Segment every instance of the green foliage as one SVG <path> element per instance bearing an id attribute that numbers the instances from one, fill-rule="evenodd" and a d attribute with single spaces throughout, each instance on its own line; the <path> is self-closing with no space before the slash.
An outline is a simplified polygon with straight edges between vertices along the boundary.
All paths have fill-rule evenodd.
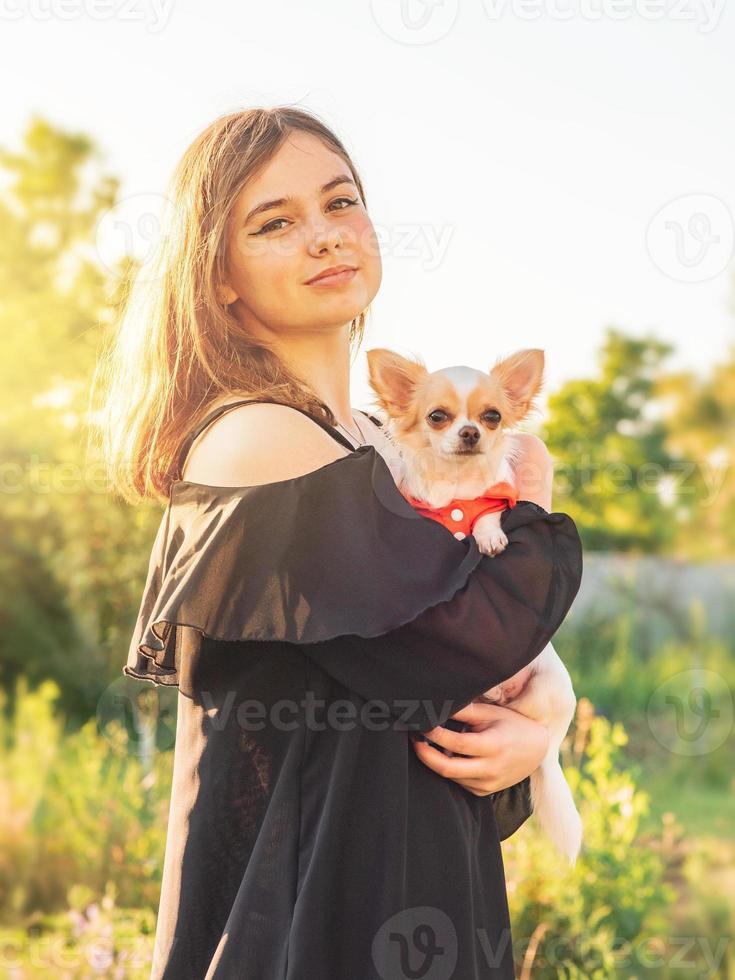
<path id="1" fill-rule="evenodd" d="M 592 715 L 590 702 L 579 701 L 577 743 L 585 742 L 584 757 L 575 764 L 567 759 L 563 768 L 584 823 L 583 851 L 572 869 L 551 848 L 532 822 L 507 843 L 506 873 L 513 920 L 516 957 L 535 978 L 634 976 L 635 963 L 617 973 L 625 947 L 657 925 L 657 915 L 675 896 L 675 890 L 665 882 L 665 863 L 657 851 L 639 837 L 639 823 L 649 804 L 648 795 L 636 787 L 632 773 L 619 768 L 619 749 L 628 742 L 623 726 Z"/>
<path id="2" fill-rule="evenodd" d="M 24 928 L 0 929 L 0 945 L 3 950 L 3 961 L 13 972 L 7 974 L 26 980 L 45 980 L 49 977 L 106 977 L 112 980 L 146 980 L 150 977 L 156 914 L 151 909 L 131 910 L 117 908 L 115 887 L 109 884 L 99 902 L 90 888 L 77 885 L 70 887 L 68 893 L 68 910 L 62 913 L 33 915 Z"/>
<path id="3" fill-rule="evenodd" d="M 126 906 L 154 908 L 157 904 L 162 869 L 171 779 L 172 752 L 155 752 L 148 760 L 140 760 L 120 719 L 111 717 L 100 734 L 96 718 L 90 719 L 75 733 L 64 736 L 56 706 L 59 690 L 50 680 L 31 693 L 21 680 L 11 717 L 0 712 L 0 797 L 4 802 L 0 814 L 0 907 L 6 917 L 18 917 L 38 908 L 53 910 L 63 906 L 70 882 L 83 883 L 100 896 L 110 882 Z"/>
<path id="4" fill-rule="evenodd" d="M 637 338 L 609 328 L 599 353 L 599 369 L 596 376 L 571 380 L 550 395 L 548 416 L 540 432 L 555 460 L 554 507 L 568 511 L 576 520 L 586 549 L 676 555 L 698 559 L 732 555 L 735 550 L 735 399 L 735 350 L 706 377 L 665 371 L 664 364 L 673 347 L 652 336 Z"/>
<path id="5" fill-rule="evenodd" d="M 631 755 L 642 763 L 659 788 L 684 786 L 691 794 L 715 789 L 726 795 L 735 789 L 732 760 L 734 746 L 732 730 L 733 705 L 732 692 L 735 688 L 735 661 L 732 637 L 707 632 L 703 611 L 694 605 L 688 616 L 678 615 L 668 622 L 669 629 L 651 630 L 652 610 L 631 600 L 614 616 L 591 612 L 583 617 L 571 617 L 560 632 L 555 646 L 570 672 L 577 697 L 588 697 L 600 712 L 624 725 L 632 738 Z M 669 698 L 676 693 L 676 678 L 682 678 L 681 700 L 689 700 L 692 674 L 695 679 L 699 671 L 713 717 L 708 733 L 712 746 L 694 757 L 678 750 L 677 719 Z M 719 811 L 699 814 L 698 825 L 714 827 Z"/>
<path id="6" fill-rule="evenodd" d="M 0 365 L 3 411 L 14 409 L 11 421 L 22 424 L 32 398 L 62 384 L 84 388 L 94 363 L 97 338 L 93 329 L 110 309 L 110 274 L 97 260 L 94 237 L 96 223 L 102 213 L 114 203 L 119 181 L 101 172 L 93 145 L 88 136 L 64 133 L 38 117 L 28 125 L 19 154 L 0 148 L 0 160 L 8 185 L 0 201 L 0 288 L 3 298 L 3 356 Z M 54 404 L 46 406 L 45 413 L 59 415 Z M 59 436 L 58 420 L 48 435 Z"/>
<path id="7" fill-rule="evenodd" d="M 667 428 L 663 421 L 650 416 L 662 363 L 672 350 L 671 346 L 650 336 L 639 340 L 610 328 L 600 352 L 600 369 L 597 377 L 570 381 L 550 395 L 548 417 L 542 435 L 555 460 L 554 507 L 568 511 L 577 522 L 585 547 L 596 550 L 641 550 L 649 552 L 663 551 L 675 539 L 670 510 L 657 491 L 654 466 L 667 471 L 674 461 L 666 447 Z"/>
<path id="8" fill-rule="evenodd" d="M 99 261 L 95 240 L 96 222 L 115 201 L 119 182 L 102 171 L 93 143 L 87 136 L 66 133 L 36 118 L 26 131 L 19 153 L 0 149 L 0 164 L 7 178 L 0 200 L 0 281 L 3 355 L 0 359 L 0 440 L 4 448 L 3 492 L 0 496 L 0 531 L 4 545 L 0 561 L 0 682 L 11 697 L 18 677 L 24 675 L 34 684 L 51 677 L 61 689 L 60 708 L 71 718 L 91 717 L 103 686 L 119 676 L 145 574 L 146 555 L 154 535 L 161 508 L 143 506 L 134 513 L 111 496 L 93 457 L 87 453 L 89 387 L 98 351 L 123 295 L 125 262 L 117 276 Z"/>
<path id="9" fill-rule="evenodd" d="M 690 491 L 680 502 L 679 551 L 691 558 L 700 559 L 715 555 L 730 556 L 735 552 L 735 400 L 735 347 L 731 347 L 729 356 L 716 365 L 709 376 L 701 378 L 689 373 L 668 376 L 661 381 L 660 392 L 674 405 L 669 418 L 669 447 L 681 458 L 695 461 L 697 465 L 689 479 Z"/>

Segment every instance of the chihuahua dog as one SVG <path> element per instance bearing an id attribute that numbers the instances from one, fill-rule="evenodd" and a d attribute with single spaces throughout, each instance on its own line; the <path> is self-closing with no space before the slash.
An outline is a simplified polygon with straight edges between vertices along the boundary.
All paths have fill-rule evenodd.
<path id="1" fill-rule="evenodd" d="M 536 349 L 523 350 L 496 362 L 488 373 L 462 365 L 429 372 L 421 359 L 411 360 L 384 348 L 367 351 L 369 382 L 376 396 L 376 406 L 387 416 L 386 435 L 401 455 L 402 469 L 397 485 L 404 497 L 423 515 L 441 523 L 460 540 L 471 534 L 484 555 L 494 557 L 509 544 L 500 524 L 501 511 L 517 503 L 515 471 L 522 451 L 513 431 L 535 406 L 534 401 L 543 386 L 544 352 Z M 559 763 L 559 748 L 574 716 L 576 700 L 568 671 L 549 643 L 532 663 L 476 699 L 506 706 L 546 725 L 550 733 L 549 748 L 539 768 L 530 777 L 533 812 L 559 852 L 574 865 L 582 843 L 582 823 Z"/>

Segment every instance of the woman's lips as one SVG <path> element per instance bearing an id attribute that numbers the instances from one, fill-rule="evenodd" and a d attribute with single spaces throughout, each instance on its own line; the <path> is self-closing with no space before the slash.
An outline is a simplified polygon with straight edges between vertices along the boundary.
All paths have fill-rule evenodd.
<path id="1" fill-rule="evenodd" d="M 306 284 L 312 287 L 322 287 L 337 286 L 345 284 L 351 281 L 357 273 L 358 269 L 352 269 L 322 277 Z"/>

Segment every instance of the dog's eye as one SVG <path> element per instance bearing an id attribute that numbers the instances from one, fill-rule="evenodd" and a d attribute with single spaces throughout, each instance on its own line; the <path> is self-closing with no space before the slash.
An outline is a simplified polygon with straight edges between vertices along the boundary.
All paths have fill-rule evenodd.
<path id="1" fill-rule="evenodd" d="M 435 410 L 427 416 L 428 420 L 435 424 L 440 424 L 445 421 L 446 421 L 447 417 L 446 413 L 442 410 Z"/>
<path id="2" fill-rule="evenodd" d="M 496 428 L 499 424 L 501 420 L 501 414 L 496 410 L 489 410 L 484 414 L 484 418 L 489 425 L 493 428 Z"/>

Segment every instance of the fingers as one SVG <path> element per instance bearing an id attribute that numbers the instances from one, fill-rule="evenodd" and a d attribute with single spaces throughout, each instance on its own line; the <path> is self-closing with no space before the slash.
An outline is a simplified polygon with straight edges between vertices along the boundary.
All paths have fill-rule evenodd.
<path id="1" fill-rule="evenodd" d="M 445 755 L 438 749 L 425 742 L 418 741 L 413 743 L 414 749 L 422 762 L 438 774 L 447 778 L 453 779 L 460 778 L 464 779 L 471 778 L 486 782 L 488 777 L 488 761 L 486 757 L 449 757 Z"/>
<path id="2" fill-rule="evenodd" d="M 503 713 L 510 710 L 500 705 L 483 702 L 471 702 L 451 716 L 454 719 L 467 722 L 472 725 L 477 725 L 485 727 L 505 717 Z M 426 735 L 433 737 L 428 731 Z M 440 729 L 433 729 L 433 733 Z"/>
<path id="3" fill-rule="evenodd" d="M 470 733 L 469 739 L 466 733 L 459 733 L 440 726 L 436 728 L 421 734 L 425 737 L 451 751 L 466 756 L 474 756 L 476 754 L 477 742 L 477 733 Z M 414 744 L 421 745 L 425 745 L 426 743 L 419 740 Z M 475 739 L 474 743 L 471 739 Z"/>

